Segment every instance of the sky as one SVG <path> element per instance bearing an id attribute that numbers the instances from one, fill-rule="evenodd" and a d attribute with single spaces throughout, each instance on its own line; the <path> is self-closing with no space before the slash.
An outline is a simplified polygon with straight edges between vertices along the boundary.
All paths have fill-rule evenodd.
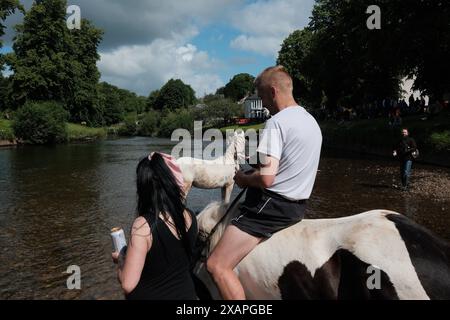
<path id="1" fill-rule="evenodd" d="M 276 63 L 277 54 L 284 39 L 295 30 L 304 28 L 308 23 L 313 8 L 314 0 L 139 0 L 68 0 L 68 5 L 78 5 L 81 10 L 81 16 L 92 21 L 94 25 L 104 30 L 103 40 L 99 48 L 101 59 L 97 64 L 102 76 L 102 80 L 145 96 L 154 90 L 158 89 L 171 78 L 180 79 L 193 87 L 198 97 L 215 92 L 217 88 L 224 86 L 237 73 L 247 73 L 257 76 L 263 69 Z M 6 20 L 7 32 L 4 38 L 5 45 L 1 52 L 10 52 L 14 33 L 12 26 L 22 21 L 22 14 L 16 14 Z M 21 0 L 28 10 L 31 6 L 32 0 Z"/>

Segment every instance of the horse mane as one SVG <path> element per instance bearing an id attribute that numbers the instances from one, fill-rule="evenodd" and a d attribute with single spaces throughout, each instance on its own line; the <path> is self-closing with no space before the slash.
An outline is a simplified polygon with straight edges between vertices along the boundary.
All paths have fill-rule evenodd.
<path id="1" fill-rule="evenodd" d="M 239 202 L 235 203 L 233 207 L 228 210 L 230 204 L 225 204 L 222 202 L 213 202 L 208 204 L 206 208 L 201 211 L 197 217 L 199 230 L 205 234 L 203 235 L 208 237 L 213 228 L 217 225 L 217 228 L 211 236 L 210 241 L 210 246 L 209 250 L 212 250 L 218 242 L 222 236 L 224 232 L 226 227 L 230 224 L 230 222 L 239 212 L 238 208 Z M 224 214 L 228 215 L 218 224 L 221 219 L 223 218 Z"/>

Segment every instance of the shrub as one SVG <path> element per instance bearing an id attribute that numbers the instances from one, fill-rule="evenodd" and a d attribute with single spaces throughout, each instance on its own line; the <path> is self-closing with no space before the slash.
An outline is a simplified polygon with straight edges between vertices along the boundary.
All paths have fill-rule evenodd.
<path id="1" fill-rule="evenodd" d="M 68 136 L 66 123 L 68 116 L 68 114 L 60 104 L 52 101 L 45 102 L 31 102 L 27 103 L 17 111 L 13 125 L 13 130 L 16 137 L 22 140 L 26 143 L 35 144 L 51 144 L 65 142 Z"/>
<path id="2" fill-rule="evenodd" d="M 5 140 L 12 141 L 15 139 L 13 131 L 11 127 L 11 122 L 7 120 L 0 119 L 0 140 Z"/>
<path id="3" fill-rule="evenodd" d="M 157 135 L 158 126 L 160 121 L 160 113 L 156 111 L 151 111 L 147 113 L 146 113 L 144 117 L 142 119 L 140 123 L 138 131 L 139 135 L 144 136 L 153 136 Z"/>
<path id="4" fill-rule="evenodd" d="M 137 120 L 136 115 L 132 114 L 134 115 L 128 115 L 125 119 L 123 125 L 119 128 L 118 133 L 119 135 L 126 136 L 133 136 L 137 134 Z"/>
<path id="5" fill-rule="evenodd" d="M 161 120 L 160 129 L 159 135 L 165 137 L 171 137 L 173 131 L 180 128 L 186 129 L 193 132 L 194 124 L 194 117 L 193 112 L 186 109 L 179 109 L 172 112 L 168 112 Z"/>
<path id="6" fill-rule="evenodd" d="M 444 131 L 440 133 L 433 133 L 430 138 L 431 139 L 431 143 L 434 145 L 437 150 L 450 150 L 450 131 Z"/>

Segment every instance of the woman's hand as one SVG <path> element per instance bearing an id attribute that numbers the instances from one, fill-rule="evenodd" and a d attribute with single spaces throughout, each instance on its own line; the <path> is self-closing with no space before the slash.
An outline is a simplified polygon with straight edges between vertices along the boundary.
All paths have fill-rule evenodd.
<path id="1" fill-rule="evenodd" d="M 112 259 L 114 264 L 118 264 L 119 256 L 119 252 L 113 252 L 112 255 Z"/>

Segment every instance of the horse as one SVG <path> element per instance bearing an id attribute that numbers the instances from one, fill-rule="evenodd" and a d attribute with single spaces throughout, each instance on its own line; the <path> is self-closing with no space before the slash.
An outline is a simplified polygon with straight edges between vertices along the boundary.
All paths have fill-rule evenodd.
<path id="1" fill-rule="evenodd" d="M 245 161 L 245 136 L 243 131 L 235 132 L 227 149 L 224 155 L 212 160 L 206 160 L 187 157 L 182 157 L 176 160 L 182 172 L 184 181 L 184 189 L 186 198 L 192 186 L 197 188 L 206 189 L 214 189 L 221 188 L 222 194 L 222 201 L 227 204 L 230 199 L 234 184 L 234 177 L 235 173 L 239 168 L 239 163 Z"/>
<path id="2" fill-rule="evenodd" d="M 235 269 L 244 288 L 247 299 L 255 300 L 285 299 L 289 300 L 304 299 L 322 300 L 361 299 L 406 299 L 416 300 L 439 299 L 450 299 L 450 245 L 398 212 L 386 210 L 373 210 L 346 217 L 333 219 L 306 219 L 273 235 L 270 239 L 263 241 L 241 261 Z M 201 235 L 208 235 L 214 227 L 203 253 L 212 251 L 232 218 L 239 213 L 238 204 L 233 204 L 225 217 L 228 205 L 216 202 L 207 206 L 197 217 Z M 193 270 L 200 299 L 221 299 L 219 292 L 207 270 L 204 259 L 200 259 Z"/>

